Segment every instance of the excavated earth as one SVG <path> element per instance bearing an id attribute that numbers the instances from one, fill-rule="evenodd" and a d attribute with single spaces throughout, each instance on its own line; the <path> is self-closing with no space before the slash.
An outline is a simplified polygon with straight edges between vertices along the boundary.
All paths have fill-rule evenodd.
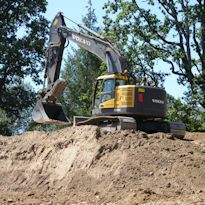
<path id="1" fill-rule="evenodd" d="M 79 127 L 70 127 L 53 132 L 28 132 L 20 136 L 12 137 L 6 137 L 0 136 L 0 205 L 6 204 L 43 205 L 55 205 L 59 204 L 74 205 L 135 205 L 139 204 L 148 205 L 205 205 L 205 133 L 187 133 L 184 139 L 178 139 L 169 134 L 158 133 L 154 134 L 148 134 L 136 131 L 108 131 L 102 130 L 94 126 L 83 126 Z"/>

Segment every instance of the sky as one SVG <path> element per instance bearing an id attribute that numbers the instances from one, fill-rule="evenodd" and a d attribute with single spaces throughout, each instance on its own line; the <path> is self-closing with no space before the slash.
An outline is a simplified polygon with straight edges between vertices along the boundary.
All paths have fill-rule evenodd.
<path id="1" fill-rule="evenodd" d="M 87 11 L 86 7 L 88 2 L 88 0 L 73 0 L 72 2 L 68 0 L 58 0 L 60 1 L 54 0 L 47 0 L 48 4 L 47 8 L 46 17 L 48 20 L 52 20 L 54 17 L 59 11 L 64 13 L 65 16 L 71 18 L 71 19 L 80 23 L 82 18 L 86 13 Z M 93 6 L 93 7 L 95 10 L 96 15 L 100 23 L 102 22 L 103 10 L 102 8 L 106 0 L 92 0 Z"/>
<path id="2" fill-rule="evenodd" d="M 50 21 L 52 21 L 55 16 L 58 12 L 63 12 L 65 16 L 73 20 L 78 23 L 81 23 L 82 17 L 86 14 L 87 10 L 86 7 L 88 0 L 73 0 L 72 2 L 68 0 L 58 0 L 60 1 L 54 0 L 48 0 L 47 13 L 46 11 L 45 17 Z M 170 75 L 170 76 L 166 78 L 166 80 L 164 84 L 167 92 L 168 93 L 172 95 L 176 98 L 179 98 L 183 96 L 184 91 L 187 89 L 183 86 L 178 85 L 176 76 L 172 75 Z M 103 21 L 102 19 L 104 12 L 102 8 L 104 4 L 108 0 L 92 0 L 93 6 L 94 10 L 95 8 L 95 13 L 98 19 L 98 22 L 101 26 Z M 164 64 L 161 69 L 161 70 L 166 69 L 167 72 L 168 68 L 164 68 Z M 65 59 L 65 54 L 64 57 Z"/>

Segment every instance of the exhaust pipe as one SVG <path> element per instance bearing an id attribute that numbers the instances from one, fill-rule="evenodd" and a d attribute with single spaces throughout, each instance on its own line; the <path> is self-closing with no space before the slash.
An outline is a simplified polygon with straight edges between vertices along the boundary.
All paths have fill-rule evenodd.
<path id="1" fill-rule="evenodd" d="M 70 122 L 66 116 L 64 112 L 60 103 L 55 103 L 43 102 L 42 100 L 38 100 L 36 105 L 34 108 L 32 115 L 33 120 L 38 123 L 45 124 L 65 125 L 68 125 Z"/>

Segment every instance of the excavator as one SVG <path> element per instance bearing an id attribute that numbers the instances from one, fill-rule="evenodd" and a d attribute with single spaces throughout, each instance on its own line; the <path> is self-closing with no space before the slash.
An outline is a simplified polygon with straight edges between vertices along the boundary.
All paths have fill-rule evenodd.
<path id="1" fill-rule="evenodd" d="M 33 110 L 32 116 L 34 121 L 38 123 L 46 124 L 65 125 L 70 123 L 63 110 L 61 104 L 57 101 L 63 93 L 67 85 L 66 81 L 59 78 L 60 74 L 62 59 L 66 41 L 72 41 L 80 47 L 92 53 L 101 59 L 107 65 L 107 70 L 105 74 L 98 77 L 95 86 L 93 97 L 93 108 L 91 117 L 81 116 L 74 116 L 74 126 L 87 125 L 96 125 L 108 129 L 131 129 L 144 131 L 148 133 L 163 132 L 183 137 L 185 134 L 185 125 L 181 122 L 169 122 L 166 120 L 167 110 L 167 104 L 166 91 L 154 85 L 148 85 L 146 82 L 146 77 L 142 80 L 137 79 L 135 74 L 129 71 L 126 59 L 118 48 L 107 39 L 83 25 L 77 24 L 81 29 L 81 32 L 66 26 L 64 15 L 60 11 L 55 17 L 50 27 L 48 47 L 46 53 L 46 60 L 44 82 L 44 88 L 39 91 L 38 99 L 36 105 Z M 87 32 L 82 32 L 82 29 Z"/>

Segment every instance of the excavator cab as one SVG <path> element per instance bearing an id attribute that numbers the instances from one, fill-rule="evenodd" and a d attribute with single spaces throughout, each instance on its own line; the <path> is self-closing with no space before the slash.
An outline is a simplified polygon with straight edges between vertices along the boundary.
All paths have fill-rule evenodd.
<path id="1" fill-rule="evenodd" d="M 108 74 L 110 75 L 104 75 L 97 78 L 97 81 L 95 87 L 93 105 L 94 109 L 103 108 L 114 108 L 115 106 L 115 94 L 116 88 L 117 86 L 126 85 L 128 84 L 128 78 L 127 76 L 112 74 Z"/>

